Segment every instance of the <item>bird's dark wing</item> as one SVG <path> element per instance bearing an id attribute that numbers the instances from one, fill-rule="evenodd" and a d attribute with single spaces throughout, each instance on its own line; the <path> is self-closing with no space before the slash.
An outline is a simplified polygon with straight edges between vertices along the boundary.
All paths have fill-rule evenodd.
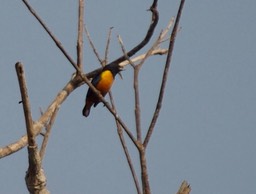
<path id="1" fill-rule="evenodd" d="M 99 73 L 98 75 L 96 75 L 93 79 L 91 83 L 96 87 L 98 83 L 99 82 L 101 77 Z"/>

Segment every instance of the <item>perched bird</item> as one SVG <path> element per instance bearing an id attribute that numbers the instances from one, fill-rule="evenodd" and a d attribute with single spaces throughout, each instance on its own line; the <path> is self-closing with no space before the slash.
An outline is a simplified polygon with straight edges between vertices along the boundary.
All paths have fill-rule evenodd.
<path id="1" fill-rule="evenodd" d="M 109 91 L 114 81 L 116 74 L 120 72 L 122 69 L 123 68 L 117 65 L 114 66 L 108 65 L 104 67 L 102 71 L 93 78 L 91 82 L 94 87 L 98 90 L 99 90 L 102 96 L 104 97 Z M 95 108 L 100 101 L 100 100 L 94 92 L 89 88 L 86 96 L 85 105 L 82 112 L 83 116 L 87 117 L 89 115 L 92 104 Z"/>

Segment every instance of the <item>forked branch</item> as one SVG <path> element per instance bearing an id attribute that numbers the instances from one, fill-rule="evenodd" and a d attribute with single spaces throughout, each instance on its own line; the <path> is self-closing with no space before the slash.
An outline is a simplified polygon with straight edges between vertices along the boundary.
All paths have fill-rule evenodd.
<path id="1" fill-rule="evenodd" d="M 83 62 L 83 36 L 84 20 L 84 0 L 79 0 L 78 17 L 78 30 L 77 47 L 77 65 L 80 69 L 82 72 Z"/>
<path id="2" fill-rule="evenodd" d="M 27 187 L 30 193 L 48 194 L 49 193 L 47 189 L 46 188 L 46 178 L 43 171 L 41 164 L 41 160 L 37 146 L 35 138 L 36 137 L 34 131 L 32 118 L 30 105 L 28 95 L 26 84 L 24 71 L 23 66 L 19 61 L 17 64 L 16 62 L 16 70 L 19 83 L 22 101 L 26 124 L 28 143 L 28 157 L 29 165 L 25 180 L 26 180 Z"/>

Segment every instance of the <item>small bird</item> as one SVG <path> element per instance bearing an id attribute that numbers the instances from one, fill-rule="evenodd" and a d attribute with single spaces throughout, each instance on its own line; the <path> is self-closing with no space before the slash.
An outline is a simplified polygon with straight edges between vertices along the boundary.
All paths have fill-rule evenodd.
<path id="1" fill-rule="evenodd" d="M 109 65 L 108 65 L 104 67 L 102 71 L 93 78 L 91 82 L 94 87 L 98 90 L 99 90 L 102 96 L 104 97 L 109 91 L 114 81 L 116 74 L 118 74 L 122 69 L 123 68 L 118 65 L 113 65 L 115 66 Z M 82 112 L 83 116 L 88 117 L 90 113 L 90 110 L 92 106 L 92 104 L 95 108 L 100 101 L 100 100 L 94 92 L 89 88 L 86 96 L 85 105 Z"/>

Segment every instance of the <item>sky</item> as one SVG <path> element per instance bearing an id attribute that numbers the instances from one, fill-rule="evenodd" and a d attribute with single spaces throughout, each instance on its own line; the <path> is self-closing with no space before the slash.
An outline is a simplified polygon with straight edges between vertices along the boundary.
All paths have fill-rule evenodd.
<path id="1" fill-rule="evenodd" d="M 152 193 L 165 194 L 176 193 L 182 181 L 187 180 L 191 185 L 192 193 L 227 194 L 256 193 L 255 183 L 256 177 L 256 132 L 255 128 L 256 124 L 256 75 L 255 13 L 256 1 L 221 0 L 202 0 L 192 1 L 186 0 L 176 41 L 164 100 L 159 119 L 147 150 L 147 159 Z M 92 194 L 107 193 L 121 193 L 126 194 L 137 193 L 117 134 L 114 120 L 102 103 L 92 110 L 88 119 L 81 115 L 87 88 L 84 84 L 73 92 L 62 105 L 51 134 L 43 163 L 43 167 L 47 178 L 47 187 L 51 193 L 72 194 L 88 193 Z M 74 69 L 23 4 L 22 1 L 15 0 L 9 1 L 1 1 L 0 12 L 0 86 L 1 90 L 0 97 L 0 147 L 5 146 L 18 140 L 26 132 L 22 107 L 19 103 L 20 95 L 15 68 L 15 63 L 20 60 L 24 65 L 33 117 L 36 121 L 40 116 L 40 108 L 45 110 L 57 94 L 70 79 Z M 116 35 L 121 35 L 126 48 L 130 49 L 144 37 L 151 18 L 150 12 L 146 11 L 150 6 L 151 1 L 121 0 L 103 1 L 86 1 L 85 21 L 98 52 L 103 57 L 109 27 L 113 28 L 109 58 L 110 62 L 122 54 Z M 62 0 L 61 2 L 47 0 L 41 1 L 30 0 L 31 4 L 72 57 L 76 60 L 77 16 L 77 1 Z M 143 134 L 145 135 L 155 107 L 165 60 L 165 56 L 156 56 L 149 59 L 143 66 L 140 73 L 140 92 Z M 27 193 L 24 178 L 28 165 L 26 148 L 0 160 L 0 184 L 1 192 L 6 194 Z M 112 89 L 118 112 L 132 132 L 135 132 L 134 116 L 133 75 L 131 66 L 126 66 L 123 76 L 123 80 L 117 77 Z M 175 16 L 179 5 L 179 0 L 159 0 L 160 20 L 152 40 L 140 54 L 146 51 L 160 32 L 167 24 L 171 17 Z M 87 41 L 85 41 L 84 58 L 84 71 L 88 72 L 100 66 Z M 137 172 L 139 173 L 138 155 L 131 142 L 126 138 Z M 43 138 L 38 137 L 39 144 Z M 161 46 L 166 49 L 167 44 Z"/>

